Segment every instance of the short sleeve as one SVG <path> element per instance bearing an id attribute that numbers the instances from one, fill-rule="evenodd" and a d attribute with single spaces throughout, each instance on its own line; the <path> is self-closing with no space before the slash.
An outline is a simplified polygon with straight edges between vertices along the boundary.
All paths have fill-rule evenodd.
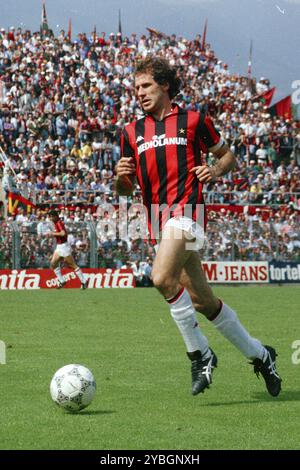
<path id="1" fill-rule="evenodd" d="M 219 132 L 215 127 L 213 122 L 211 118 L 206 115 L 202 122 L 199 122 L 199 126 L 198 133 L 202 150 L 206 151 L 215 152 L 221 148 L 225 143 L 224 139 L 222 137 Z"/>
<path id="2" fill-rule="evenodd" d="M 65 231 L 65 229 L 64 225 L 62 221 L 58 221 L 57 224 L 57 230 L 58 232 Z"/>
<path id="3" fill-rule="evenodd" d="M 125 128 L 122 132 L 121 137 L 121 156 L 127 158 L 134 157 L 135 152 L 134 151 L 134 150 L 131 146 L 129 141 L 129 137 L 127 132 Z"/>

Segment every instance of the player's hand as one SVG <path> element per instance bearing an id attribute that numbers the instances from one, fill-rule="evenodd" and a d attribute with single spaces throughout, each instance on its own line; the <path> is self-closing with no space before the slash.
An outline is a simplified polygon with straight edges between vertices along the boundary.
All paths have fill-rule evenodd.
<path id="1" fill-rule="evenodd" d="M 122 157 L 118 162 L 116 166 L 116 170 L 117 178 L 121 178 L 125 176 L 131 176 L 135 175 L 136 171 L 136 169 L 133 158 L 126 158 Z"/>
<path id="2" fill-rule="evenodd" d="M 190 172 L 194 172 L 194 173 L 199 181 L 199 182 L 203 183 L 207 183 L 216 181 L 216 174 L 215 169 L 214 167 L 202 166 L 196 166 L 191 169 Z"/>
<path id="3" fill-rule="evenodd" d="M 116 185 L 116 189 L 119 195 L 127 196 L 131 195 L 134 189 L 134 177 L 136 173 L 136 169 L 133 158 L 121 158 L 116 166 L 116 172 L 117 176 Z"/>

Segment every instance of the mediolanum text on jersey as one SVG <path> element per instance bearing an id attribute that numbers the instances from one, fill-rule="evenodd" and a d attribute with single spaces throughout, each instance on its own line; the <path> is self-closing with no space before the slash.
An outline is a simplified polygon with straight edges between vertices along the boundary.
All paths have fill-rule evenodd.
<path id="1" fill-rule="evenodd" d="M 166 138 L 164 134 L 163 136 L 153 136 L 152 140 L 147 142 L 145 142 L 139 146 L 138 147 L 138 153 L 139 155 L 143 152 L 153 148 L 172 145 L 177 145 L 187 146 L 187 138 L 180 137 L 176 137 Z"/>

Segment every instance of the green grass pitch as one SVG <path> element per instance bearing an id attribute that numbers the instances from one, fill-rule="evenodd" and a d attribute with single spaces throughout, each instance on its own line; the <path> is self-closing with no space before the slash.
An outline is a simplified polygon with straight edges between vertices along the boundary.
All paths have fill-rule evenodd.
<path id="1" fill-rule="evenodd" d="M 283 380 L 282 394 L 274 399 L 266 392 L 263 379 L 258 380 L 246 359 L 214 329 L 204 317 L 199 316 L 200 323 L 218 357 L 219 362 L 210 389 L 195 397 L 191 395 L 190 363 L 186 357 L 183 342 L 170 316 L 168 307 L 154 289 L 61 290 L 25 291 L 1 291 L 0 296 L 0 339 L 6 343 L 7 364 L 0 366 L 0 449 L 187 449 L 300 449 L 299 433 L 300 366 L 292 363 L 292 343 L 300 338 L 299 292 L 295 287 L 257 287 L 216 287 L 215 292 L 237 311 L 240 318 L 252 335 L 277 348 L 279 354 L 277 364 Z M 70 414 L 56 406 L 51 400 L 49 392 L 50 379 L 57 369 L 69 363 L 82 363 L 92 370 L 97 382 L 97 390 L 93 403 L 79 414 Z"/>

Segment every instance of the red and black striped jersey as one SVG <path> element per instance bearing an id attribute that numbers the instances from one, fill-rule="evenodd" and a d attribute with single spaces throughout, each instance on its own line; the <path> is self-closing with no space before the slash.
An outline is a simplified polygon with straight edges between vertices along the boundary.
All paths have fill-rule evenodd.
<path id="1" fill-rule="evenodd" d="M 158 212 L 158 206 L 166 205 L 169 214 L 171 208 L 172 216 L 183 215 L 185 206 L 189 205 L 192 209 L 192 218 L 196 220 L 195 215 L 196 205 L 203 204 L 202 185 L 191 170 L 195 166 L 201 165 L 201 152 L 214 151 L 221 147 L 223 142 L 211 119 L 204 114 L 182 109 L 177 105 L 173 105 L 172 112 L 159 122 L 150 114 L 125 126 L 122 134 L 121 143 L 122 157 L 133 157 L 136 165 L 136 175 L 142 191 L 143 201 L 148 213 L 148 223 L 151 234 L 151 224 L 153 224 L 153 217 L 159 217 L 159 227 L 162 228 L 164 224 L 164 211 Z M 155 238 L 152 233 L 150 238 Z"/>
<path id="2" fill-rule="evenodd" d="M 57 242 L 57 244 L 62 244 L 67 242 L 67 238 L 68 238 L 66 229 L 63 221 L 62 220 L 58 220 L 58 221 L 54 223 L 55 227 L 55 233 L 58 233 L 64 230 L 65 234 L 64 236 L 57 236 L 55 237 Z"/>

